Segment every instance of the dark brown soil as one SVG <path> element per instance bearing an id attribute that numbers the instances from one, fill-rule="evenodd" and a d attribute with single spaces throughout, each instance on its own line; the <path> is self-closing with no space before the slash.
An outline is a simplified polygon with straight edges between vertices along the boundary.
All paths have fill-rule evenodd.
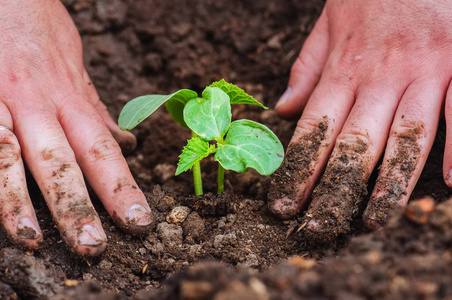
<path id="1" fill-rule="evenodd" d="M 105 299 L 298 299 L 302 297 L 313 299 L 450 299 L 452 295 L 452 216 L 451 201 L 444 202 L 451 194 L 441 177 L 445 130 L 443 124 L 422 176 L 412 197 L 416 199 L 429 195 L 441 204 L 423 224 L 396 217 L 382 230 L 350 239 L 363 231 L 359 222 L 353 222 L 336 242 L 321 246 L 311 245 L 300 228 L 303 218 L 280 221 L 268 212 L 266 202 L 272 180 L 253 172 L 238 174 L 226 172 L 226 192 L 223 196 L 214 195 L 216 166 L 212 159 L 202 162 L 205 197 L 193 197 L 191 174 L 187 173 L 173 177 L 178 156 L 190 133 L 172 121 L 163 109 L 142 124 L 135 131 L 138 138 L 138 149 L 128 159 L 129 165 L 155 213 L 157 222 L 145 237 L 133 237 L 122 232 L 111 220 L 92 192 L 92 199 L 104 225 L 109 241 L 106 252 L 98 258 L 84 258 L 73 255 L 66 247 L 34 182 L 29 178 L 31 195 L 45 239 L 39 251 L 26 252 L 11 244 L 4 233 L 0 233 L 0 298 Z M 271 108 L 285 88 L 291 64 L 324 5 L 322 0 L 247 1 L 203 0 L 196 1 L 106 0 L 64 0 L 81 33 L 85 49 L 85 64 L 101 97 L 116 118 L 125 102 L 138 95 L 153 93 L 169 93 L 181 88 L 190 88 L 200 92 L 205 85 L 222 78 L 237 84 Z M 266 124 L 280 137 L 286 147 L 296 124 L 279 119 L 272 110 L 264 111 L 256 107 L 236 106 L 233 112 L 234 118 L 249 118 Z M 376 177 L 371 176 L 369 191 Z"/>

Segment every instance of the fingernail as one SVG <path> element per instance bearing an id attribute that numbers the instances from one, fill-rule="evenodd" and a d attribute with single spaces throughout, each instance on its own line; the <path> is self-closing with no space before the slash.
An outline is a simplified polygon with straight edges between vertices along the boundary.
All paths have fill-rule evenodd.
<path id="1" fill-rule="evenodd" d="M 452 185 L 452 169 L 451 169 L 446 176 L 446 180 L 448 185 Z"/>
<path id="2" fill-rule="evenodd" d="M 285 104 L 289 98 L 290 94 L 291 94 L 292 90 L 289 86 L 283 94 L 278 101 L 275 106 L 275 108 L 279 108 L 278 107 Z"/>
<path id="3" fill-rule="evenodd" d="M 87 224 L 82 227 L 82 231 L 80 235 L 79 236 L 79 241 L 81 245 L 86 245 L 95 246 L 105 242 L 106 238 L 100 233 L 98 229 L 91 225 Z"/>
<path id="4" fill-rule="evenodd" d="M 38 227 L 35 222 L 28 218 L 21 218 L 19 222 L 17 228 L 17 236 L 23 239 L 36 239 L 41 235 Z"/>
<path id="5" fill-rule="evenodd" d="M 151 219 L 151 215 L 149 210 L 147 209 L 142 205 L 138 204 L 133 204 L 129 209 L 128 213 L 130 221 L 131 222 L 135 225 L 140 226 L 146 226 L 150 224 L 152 220 Z"/>

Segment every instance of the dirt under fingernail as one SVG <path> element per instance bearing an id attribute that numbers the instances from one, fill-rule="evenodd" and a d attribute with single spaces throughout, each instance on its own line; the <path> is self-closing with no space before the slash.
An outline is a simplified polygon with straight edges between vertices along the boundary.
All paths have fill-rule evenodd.
<path id="1" fill-rule="evenodd" d="M 333 155 L 320 182 L 313 192 L 311 205 L 309 210 L 305 217 L 308 225 L 304 229 L 304 234 L 307 238 L 315 243 L 321 244 L 328 243 L 337 238 L 339 235 L 348 233 L 351 228 L 350 224 L 353 218 L 358 212 L 363 196 L 367 194 L 367 186 L 368 172 L 365 166 L 365 157 L 361 155 L 367 150 L 368 146 L 364 141 L 359 139 L 350 145 L 340 144 L 338 153 Z"/>
<path id="2" fill-rule="evenodd" d="M 329 120 L 325 115 L 319 122 L 312 132 L 301 136 L 298 140 L 292 141 L 288 148 L 283 162 L 280 168 L 272 175 L 271 187 L 268 198 L 268 207 L 274 214 L 281 218 L 286 219 L 294 217 L 301 209 L 305 201 L 304 192 L 298 189 L 299 186 L 303 185 L 312 174 L 319 157 L 319 150 L 323 142 L 326 138 L 326 133 L 328 128 Z"/>

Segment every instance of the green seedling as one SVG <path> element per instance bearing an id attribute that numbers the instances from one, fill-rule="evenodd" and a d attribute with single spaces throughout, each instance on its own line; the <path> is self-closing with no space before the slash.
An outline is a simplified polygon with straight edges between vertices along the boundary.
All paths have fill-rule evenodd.
<path id="1" fill-rule="evenodd" d="M 282 145 L 277 137 L 268 127 L 253 121 L 244 119 L 231 122 L 231 104 L 246 104 L 257 105 L 265 109 L 266 107 L 238 87 L 223 80 L 219 80 L 204 89 L 200 98 L 193 90 L 183 89 L 169 95 L 151 95 L 141 96 L 132 100 L 125 105 L 119 117 L 119 127 L 123 130 L 131 130 L 165 103 L 169 113 L 179 124 L 192 130 L 192 137 L 184 148 L 179 160 L 176 175 L 193 168 L 195 195 L 203 195 L 201 176 L 200 161 L 211 154 L 215 154 L 213 159 L 219 162 L 217 184 L 218 182 L 218 193 L 222 193 L 224 189 L 224 169 L 245 172 L 249 168 L 253 168 L 263 175 L 271 175 L 283 162 L 284 150 Z"/>

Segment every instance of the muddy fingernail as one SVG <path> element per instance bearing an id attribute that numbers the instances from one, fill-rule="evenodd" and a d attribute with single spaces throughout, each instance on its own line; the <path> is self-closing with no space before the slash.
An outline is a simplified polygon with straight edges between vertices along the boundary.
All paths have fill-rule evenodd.
<path id="1" fill-rule="evenodd" d="M 79 236 L 79 241 L 81 245 L 86 245 L 95 246 L 103 243 L 107 240 L 106 239 L 105 235 L 101 233 L 98 229 L 91 225 L 87 224 L 82 227 L 82 232 Z"/>
<path id="2" fill-rule="evenodd" d="M 133 204 L 129 209 L 128 213 L 130 221 L 131 222 L 135 225 L 140 226 L 146 226 L 150 224 L 152 220 L 150 211 L 140 204 Z"/>
<path id="3" fill-rule="evenodd" d="M 290 94 L 291 94 L 292 90 L 289 86 L 283 94 L 278 101 L 275 106 L 275 108 L 279 108 L 278 107 L 285 104 L 289 98 Z"/>
<path id="4" fill-rule="evenodd" d="M 37 239 L 41 234 L 39 229 L 35 222 L 28 218 L 22 218 L 19 222 L 17 228 L 17 236 L 23 239 Z"/>
<path id="5" fill-rule="evenodd" d="M 446 184 L 450 186 L 452 185 L 452 169 L 450 170 L 449 171 L 446 176 Z"/>

